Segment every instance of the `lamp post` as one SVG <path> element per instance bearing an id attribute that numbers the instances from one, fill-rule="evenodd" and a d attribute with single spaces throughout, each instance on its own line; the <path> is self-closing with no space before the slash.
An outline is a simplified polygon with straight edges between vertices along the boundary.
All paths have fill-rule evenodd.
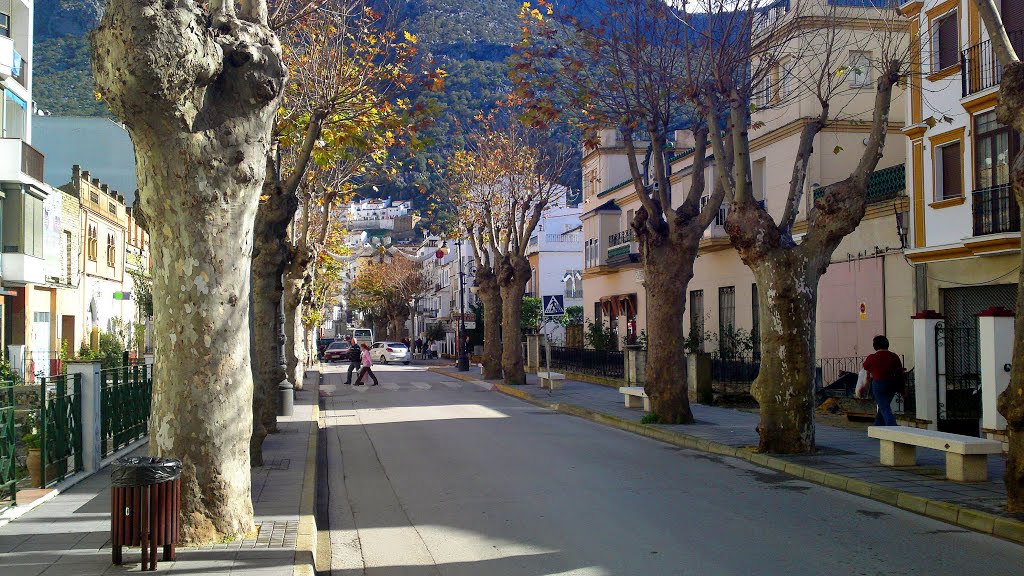
<path id="1" fill-rule="evenodd" d="M 459 330 L 457 346 L 459 353 L 457 364 L 457 370 L 461 372 L 467 372 L 469 369 L 469 356 L 466 343 L 465 312 L 465 275 L 462 254 L 462 248 L 463 240 L 459 239 L 456 243 L 458 247 L 459 268 L 460 310 Z"/>

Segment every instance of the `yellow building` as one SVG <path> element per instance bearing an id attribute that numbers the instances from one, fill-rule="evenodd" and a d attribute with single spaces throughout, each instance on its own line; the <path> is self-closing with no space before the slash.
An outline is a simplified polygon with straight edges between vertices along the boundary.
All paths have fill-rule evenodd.
<path id="1" fill-rule="evenodd" d="M 887 143 L 869 187 L 867 213 L 859 228 L 841 243 L 825 276 L 821 279 L 817 320 L 818 358 L 854 358 L 869 355 L 872 336 L 887 333 L 895 351 L 912 363 L 913 268 L 903 256 L 907 202 L 903 175 L 905 148 L 901 134 L 906 107 L 902 90 L 895 91 Z M 611 129 L 600 133 L 600 147 L 583 156 L 585 264 L 584 279 L 585 314 L 589 320 L 611 323 L 622 337 L 635 321 L 637 332 L 646 326 L 647 311 L 638 247 L 628 226 L 641 204 L 633 191 L 621 136 Z M 874 106 L 875 84 L 868 62 L 880 52 L 871 19 L 889 22 L 896 14 L 875 10 L 861 10 L 841 21 L 849 26 L 849 45 L 841 46 L 842 58 L 859 71 L 848 75 L 831 108 L 842 111 L 816 137 L 803 196 L 803 207 L 793 231 L 798 242 L 814 199 L 824 187 L 847 178 L 860 159 Z M 756 284 L 748 267 L 741 262 L 722 226 L 729 208 L 723 205 L 715 222 L 706 230 L 688 289 L 686 318 L 680 318 L 680 330 L 703 341 L 703 350 L 713 353 L 731 345 L 725 336 L 738 330 L 752 335 L 750 355 L 758 356 Z M 782 80 L 767 87 L 754 98 L 759 111 L 752 115 L 751 155 L 754 195 L 777 220 L 784 209 L 802 128 L 821 112 L 816 99 L 799 89 L 799 83 Z M 692 135 L 681 131 L 674 136 L 675 156 L 671 158 L 672 198 L 677 205 L 686 197 L 694 153 Z M 806 65 L 796 57 L 783 59 L 776 78 L 799 76 Z M 714 168 L 709 147 L 705 197 L 710 195 Z M 798 55 L 809 38 L 797 36 L 787 48 Z M 647 143 L 637 142 L 636 149 L 645 152 Z"/>

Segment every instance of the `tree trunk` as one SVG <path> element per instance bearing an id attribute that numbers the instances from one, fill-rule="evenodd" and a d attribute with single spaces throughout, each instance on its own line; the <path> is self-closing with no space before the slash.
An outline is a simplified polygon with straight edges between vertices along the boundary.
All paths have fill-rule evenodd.
<path id="1" fill-rule="evenodd" d="M 255 222 L 252 274 L 251 356 L 254 384 L 254 429 L 250 449 L 253 466 L 262 466 L 262 443 L 267 433 L 277 433 L 278 385 L 287 379 L 286 362 L 284 355 L 284 319 L 282 311 L 283 289 L 282 278 L 290 253 L 286 240 L 287 227 L 298 207 L 294 195 L 286 194 L 274 176 L 272 169 L 268 167 L 268 175 L 263 187 L 267 200 L 259 205 Z"/>
<path id="2" fill-rule="evenodd" d="M 499 266 L 498 279 L 500 290 L 502 309 L 502 328 L 503 340 L 502 366 L 505 385 L 524 385 L 526 381 L 522 351 L 522 335 L 520 322 L 524 293 L 531 274 L 529 262 L 523 257 L 512 255 L 504 256 Z"/>
<path id="3" fill-rule="evenodd" d="M 293 266 L 289 266 L 285 274 L 284 287 L 285 349 L 287 377 L 297 391 L 302 389 L 302 374 L 305 368 L 301 359 L 304 355 L 303 330 L 301 307 L 303 281 L 301 275 L 297 280 L 294 276 Z"/>
<path id="4" fill-rule="evenodd" d="M 189 0 L 167 5 L 123 0 L 113 0 L 92 38 L 94 73 L 101 96 L 129 129 L 135 149 L 142 209 L 151 223 L 153 287 L 157 355 L 150 427 L 150 453 L 182 460 L 182 540 L 190 544 L 243 538 L 254 530 L 249 457 L 253 393 L 248 318 L 253 225 L 265 169 L 270 131 L 285 78 L 277 39 L 265 24 L 236 20 L 233 6 L 220 5 L 216 15 Z"/>
<path id="5" fill-rule="evenodd" d="M 1008 454 L 1004 479 L 1007 490 L 1007 510 L 1012 513 L 1024 513 L 1024 361 L 1018 360 L 1024 357 L 1024 240 L 1021 249 L 1021 271 L 1018 282 L 1013 355 L 1018 361 L 1013 362 L 1008 386 L 998 397 L 997 410 L 1007 421 L 1008 443 Z M 1019 132 L 1024 132 L 1024 63 L 1018 62 L 1005 63 L 1000 89 L 1000 104 L 997 109 L 998 119 L 1001 123 L 1012 126 Z M 1013 190 L 1019 206 L 1024 206 L 1024 151 L 1014 159 L 1011 175 Z"/>
<path id="6" fill-rule="evenodd" d="M 479 289 L 478 293 L 484 308 L 484 328 L 483 379 L 488 380 L 502 378 L 502 340 L 501 335 L 502 313 L 502 299 L 495 275 L 490 269 L 485 269 L 478 269 L 476 277 Z"/>
<path id="7" fill-rule="evenodd" d="M 694 422 L 688 401 L 686 381 L 686 360 L 682 324 L 684 316 L 688 282 L 692 277 L 697 243 L 686 244 L 672 243 L 666 239 L 662 243 L 642 249 L 643 253 L 647 309 L 654 312 L 647 315 L 647 356 L 645 368 L 645 391 L 651 399 L 652 409 L 662 423 L 687 424 Z"/>
<path id="8" fill-rule="evenodd" d="M 802 453 L 814 451 L 815 442 L 814 416 L 815 336 L 816 311 L 819 274 L 804 262 L 801 255 L 793 250 L 778 249 L 751 267 L 758 283 L 759 319 L 761 346 L 760 370 L 751 388 L 751 393 L 760 405 L 759 451 L 775 453 Z"/>

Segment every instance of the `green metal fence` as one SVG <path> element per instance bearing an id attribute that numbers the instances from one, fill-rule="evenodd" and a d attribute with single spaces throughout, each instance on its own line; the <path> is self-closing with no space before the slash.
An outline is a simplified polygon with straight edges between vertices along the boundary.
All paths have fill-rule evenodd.
<path id="1" fill-rule="evenodd" d="M 100 371 L 101 393 L 101 420 L 102 456 L 105 457 L 147 435 L 151 403 L 152 381 L 152 366 L 141 364 L 108 369 Z"/>
<path id="2" fill-rule="evenodd" d="M 16 504 L 17 482 L 16 446 L 17 442 L 15 420 L 15 398 L 13 382 L 2 382 L 0 386 L 0 511 Z"/>
<path id="3" fill-rule="evenodd" d="M 45 487 L 64 480 L 67 476 L 83 470 L 82 447 L 81 397 L 81 374 L 39 377 L 40 403 L 38 425 L 41 433 L 40 444 L 40 487 Z"/>

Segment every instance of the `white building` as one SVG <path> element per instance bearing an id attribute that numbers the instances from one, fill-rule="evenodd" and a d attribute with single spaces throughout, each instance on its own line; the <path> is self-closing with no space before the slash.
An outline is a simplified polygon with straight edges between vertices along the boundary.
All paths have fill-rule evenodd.
<path id="1" fill-rule="evenodd" d="M 583 292 L 582 273 L 584 261 L 581 215 L 582 211 L 579 204 L 567 205 L 564 195 L 553 207 L 546 211 L 529 241 L 526 253 L 531 266 L 531 278 L 526 288 L 527 295 L 542 298 L 542 304 L 563 308 L 583 305 Z M 564 343 L 564 328 L 553 322 L 545 322 L 541 329 L 553 342 Z M 555 299 L 556 304 L 551 304 L 551 297 L 562 296 Z"/>
<path id="2" fill-rule="evenodd" d="M 395 229 L 395 220 L 400 217 L 410 215 L 412 205 L 410 201 L 394 202 L 390 199 L 362 199 L 364 200 L 350 202 L 345 213 L 349 230 L 383 229 L 390 230 Z"/>

